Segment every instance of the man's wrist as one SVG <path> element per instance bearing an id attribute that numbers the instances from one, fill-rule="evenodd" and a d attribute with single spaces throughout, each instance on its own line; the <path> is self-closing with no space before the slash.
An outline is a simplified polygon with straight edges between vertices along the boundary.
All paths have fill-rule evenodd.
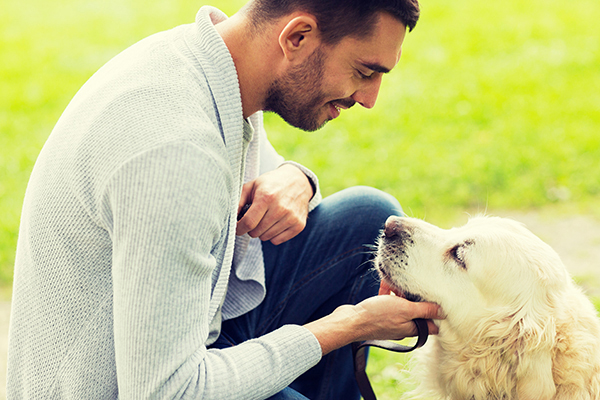
<path id="1" fill-rule="evenodd" d="M 356 306 L 348 305 L 344 305 L 339 307 L 330 314 L 320 319 L 304 325 L 316 337 L 320 344 L 322 349 L 323 355 L 335 350 L 360 339 L 360 323 L 361 315 L 357 311 Z"/>
<path id="2" fill-rule="evenodd" d="M 308 201 L 310 201 L 313 197 L 316 192 L 316 188 L 311 180 L 299 166 L 295 163 L 284 163 L 278 168 L 293 168 L 293 171 L 296 171 L 299 181 L 303 181 L 302 185 L 305 185 L 306 189 L 306 193 L 308 194 Z"/>
<path id="3" fill-rule="evenodd" d="M 311 190 L 311 194 L 310 199 L 312 200 L 318 192 L 318 180 L 315 174 L 305 167 L 298 163 L 293 161 L 286 161 L 279 166 L 288 165 L 293 166 L 302 173 L 307 180 L 310 186 Z"/>

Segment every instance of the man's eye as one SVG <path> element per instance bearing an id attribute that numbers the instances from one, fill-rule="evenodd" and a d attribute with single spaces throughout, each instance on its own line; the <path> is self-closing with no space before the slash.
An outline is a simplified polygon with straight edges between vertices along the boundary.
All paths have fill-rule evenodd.
<path id="1" fill-rule="evenodd" d="M 372 77 L 373 75 L 373 73 L 372 73 L 368 75 L 363 73 L 359 70 L 357 70 L 358 73 L 360 78 L 363 79 L 368 79 Z"/>

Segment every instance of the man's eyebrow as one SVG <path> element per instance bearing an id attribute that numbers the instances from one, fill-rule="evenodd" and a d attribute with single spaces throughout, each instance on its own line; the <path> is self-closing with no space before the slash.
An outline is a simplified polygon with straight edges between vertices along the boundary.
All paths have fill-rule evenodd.
<path id="1" fill-rule="evenodd" d="M 390 69 L 387 68 L 379 64 L 375 63 L 364 62 L 360 62 L 363 66 L 371 70 L 376 72 L 385 74 L 390 72 Z"/>

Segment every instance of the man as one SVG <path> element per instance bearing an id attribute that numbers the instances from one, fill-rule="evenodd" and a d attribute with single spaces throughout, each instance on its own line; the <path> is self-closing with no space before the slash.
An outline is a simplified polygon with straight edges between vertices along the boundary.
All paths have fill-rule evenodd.
<path id="1" fill-rule="evenodd" d="M 368 245 L 372 245 L 387 216 L 402 212 L 395 199 L 371 188 L 353 188 L 321 200 L 317 179 L 311 171 L 296 163 L 283 161 L 266 139 L 260 110 L 275 111 L 293 126 L 313 131 L 356 103 L 369 108 L 374 106 L 382 75 L 397 64 L 407 26 L 412 29 L 419 14 L 416 1 L 292 1 L 254 0 L 229 20 L 215 8 L 202 7 L 195 22 L 145 39 L 111 60 L 84 85 L 66 109 L 36 162 L 24 203 L 15 270 L 13 305 L 9 345 L 8 398 L 120 398 L 287 399 L 300 398 L 345 399 L 358 398 L 347 344 L 357 340 L 398 338 L 416 334 L 411 319 L 439 317 L 435 304 L 415 304 L 394 296 L 377 296 L 377 284 L 370 269 Z M 382 284 L 381 295 L 392 291 Z"/>

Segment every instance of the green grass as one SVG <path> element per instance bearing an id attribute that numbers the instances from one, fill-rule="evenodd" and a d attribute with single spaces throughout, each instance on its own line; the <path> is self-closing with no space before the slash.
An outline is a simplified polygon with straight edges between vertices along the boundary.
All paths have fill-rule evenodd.
<path id="1" fill-rule="evenodd" d="M 465 210 L 540 208 L 559 203 L 568 209 L 600 215 L 600 29 L 600 1 L 584 0 L 573 3 L 550 0 L 487 2 L 475 0 L 422 0 L 422 17 L 414 32 L 408 34 L 399 66 L 386 77 L 374 110 L 352 109 L 316 133 L 304 133 L 291 128 L 271 114 L 265 120 L 273 143 L 283 155 L 307 165 L 319 175 L 325 196 L 350 185 L 364 184 L 377 187 L 395 195 L 410 214 L 436 222 Z M 149 34 L 192 21 L 200 4 L 189 0 L 147 2 L 139 0 L 59 0 L 54 2 L 3 0 L 0 23 L 0 286 L 10 285 L 22 201 L 31 168 L 47 136 L 70 99 L 91 74 L 115 54 Z M 212 3 L 230 15 L 243 4 L 243 0 L 216 1 Z M 388 371 L 377 377 L 385 387 L 395 385 L 396 375 Z M 396 356 L 383 355 L 383 365 L 395 364 Z M 392 398 L 394 390 L 380 398 Z"/>
<path id="2" fill-rule="evenodd" d="M 411 378 L 409 371 L 411 360 L 411 354 L 406 354 L 391 352 L 376 348 L 370 348 L 367 369 L 368 376 L 378 400 L 399 400 L 400 394 L 416 389 L 416 384 L 413 378 Z"/>
<path id="3" fill-rule="evenodd" d="M 407 35 L 401 62 L 385 79 L 376 107 L 372 110 L 354 108 L 316 133 L 303 133 L 288 126 L 272 114 L 266 120 L 272 142 L 286 157 L 304 163 L 319 174 L 324 195 L 360 183 L 377 187 L 394 194 L 410 214 L 435 221 L 460 210 L 540 207 L 557 202 L 566 202 L 595 213 L 600 195 L 600 32 L 594 25 L 600 18 L 600 3 L 594 0 L 581 0 L 576 7 L 564 2 L 543 0 L 494 2 L 430 0 L 422 2 L 422 17 L 415 30 Z M 191 1 L 90 0 L 86 1 L 62 0 L 51 4 L 37 0 L 22 2 L 7 0 L 0 15 L 0 210 L 0 283 L 10 283 L 22 200 L 30 171 L 40 149 L 68 101 L 91 74 L 115 54 L 148 34 L 192 21 L 199 4 Z M 214 5 L 231 14 L 243 4 L 243 0 L 216 1 Z"/>

